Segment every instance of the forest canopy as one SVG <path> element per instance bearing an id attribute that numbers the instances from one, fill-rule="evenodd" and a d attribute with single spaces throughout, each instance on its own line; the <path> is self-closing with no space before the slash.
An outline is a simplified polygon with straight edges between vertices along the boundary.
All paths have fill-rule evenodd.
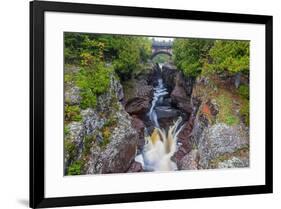
<path id="1" fill-rule="evenodd" d="M 131 76 L 142 67 L 141 64 L 146 62 L 150 56 L 151 52 L 151 40 L 146 37 L 135 36 L 113 35 L 87 34 L 79 33 L 64 33 L 65 49 L 64 53 L 65 57 L 65 63 L 72 64 L 81 65 L 90 65 L 92 61 L 101 63 L 105 64 L 110 63 L 113 67 L 116 73 L 122 78 L 126 78 Z"/>
<path id="2" fill-rule="evenodd" d="M 241 72 L 247 74 L 249 71 L 249 41 L 242 41 L 220 40 L 196 39 L 175 39 L 173 46 L 173 56 L 174 62 L 179 69 L 183 71 L 186 76 L 197 76 L 202 73 L 208 73 L 208 74 L 225 72 L 231 75 Z"/>

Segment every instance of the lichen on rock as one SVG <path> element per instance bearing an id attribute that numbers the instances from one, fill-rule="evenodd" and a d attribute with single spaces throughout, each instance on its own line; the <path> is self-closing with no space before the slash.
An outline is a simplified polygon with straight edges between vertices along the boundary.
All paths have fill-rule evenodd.
<path id="1" fill-rule="evenodd" d="M 82 118 L 80 122 L 71 121 L 66 125 L 68 132 L 65 138 L 65 172 L 67 175 L 67 170 L 73 163 L 78 164 L 81 168 L 78 174 L 108 173 L 115 172 L 126 172 L 134 158 L 137 149 L 138 135 L 136 131 L 132 126 L 131 122 L 131 118 L 122 105 L 121 102 L 124 96 L 122 86 L 113 74 L 110 75 L 110 86 L 108 90 L 97 97 L 97 103 L 95 108 L 91 107 L 81 110 L 80 114 Z"/>

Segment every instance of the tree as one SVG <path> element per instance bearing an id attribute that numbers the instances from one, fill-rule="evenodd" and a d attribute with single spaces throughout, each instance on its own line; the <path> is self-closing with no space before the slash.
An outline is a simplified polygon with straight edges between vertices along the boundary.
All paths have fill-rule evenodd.
<path id="1" fill-rule="evenodd" d="M 214 45 L 210 51 L 211 63 L 207 65 L 206 66 L 206 71 L 215 73 L 216 72 L 221 72 L 226 71 L 231 74 L 235 74 L 240 72 L 248 74 L 249 70 L 249 41 L 240 41 L 220 40 L 216 40 L 214 44 Z"/>
<path id="2" fill-rule="evenodd" d="M 200 39 L 175 39 L 173 45 L 173 58 L 176 65 L 186 76 L 194 76 L 194 77 L 200 74 L 202 70 L 204 64 L 208 58 L 208 55 L 209 51 L 213 45 L 214 40 Z"/>
<path id="3" fill-rule="evenodd" d="M 65 47 L 65 62 L 71 64 L 79 65 L 81 64 L 84 66 L 89 65 L 93 62 L 106 62 L 112 64 L 116 73 L 118 74 L 121 79 L 125 80 L 131 77 L 136 72 L 141 68 L 141 64 L 146 62 L 149 58 L 151 53 L 151 46 L 152 44 L 150 39 L 146 37 L 115 35 L 86 34 L 79 33 L 64 33 Z"/>

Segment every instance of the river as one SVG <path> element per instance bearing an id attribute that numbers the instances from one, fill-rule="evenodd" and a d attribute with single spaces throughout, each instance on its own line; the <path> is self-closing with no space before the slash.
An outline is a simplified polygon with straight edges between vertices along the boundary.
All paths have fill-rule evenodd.
<path id="1" fill-rule="evenodd" d="M 184 125 L 182 125 L 182 117 L 176 117 L 176 121 L 172 125 L 167 128 L 161 127 L 158 120 L 161 112 L 162 115 L 168 114 L 167 115 L 176 110 L 171 107 L 170 105 L 164 104 L 164 96 L 166 99 L 170 96 L 168 91 L 163 82 L 162 73 L 159 73 L 157 80 L 157 85 L 154 86 L 153 98 L 151 103 L 151 107 L 148 113 L 147 113 L 149 118 L 153 125 L 153 130 L 150 135 L 146 134 L 145 139 L 145 144 L 140 154 L 135 157 L 135 161 L 141 163 L 144 170 L 147 171 L 166 171 L 177 170 L 177 166 L 171 159 L 171 158 L 177 150 L 178 145 L 177 141 L 177 137 Z M 159 66 L 162 72 L 162 65 Z"/>

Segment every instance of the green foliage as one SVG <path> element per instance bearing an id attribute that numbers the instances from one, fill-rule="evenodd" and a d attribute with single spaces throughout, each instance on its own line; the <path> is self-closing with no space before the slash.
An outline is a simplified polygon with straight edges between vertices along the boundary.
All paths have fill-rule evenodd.
<path id="1" fill-rule="evenodd" d="M 92 146 L 93 142 L 97 141 L 96 140 L 95 136 L 85 136 L 84 139 L 84 146 L 83 155 L 85 156 L 89 154 L 90 152 L 90 150 Z"/>
<path id="2" fill-rule="evenodd" d="M 66 137 L 64 143 L 65 153 L 70 157 L 68 158 L 72 161 L 77 154 L 77 149 L 74 143 L 74 142 L 67 138 Z"/>
<path id="3" fill-rule="evenodd" d="M 98 40 L 93 39 L 93 35 L 88 34 L 84 33 L 75 33 L 67 32 L 65 33 L 64 34 L 64 53 L 65 63 L 72 64 L 80 64 L 83 59 L 84 62 L 89 60 L 82 56 L 87 54 L 100 59 L 103 57 L 104 43 L 103 43 Z"/>
<path id="4" fill-rule="evenodd" d="M 66 104 L 65 107 L 65 121 L 81 121 L 82 119 L 81 115 L 80 114 L 80 109 L 78 105 L 70 105 Z"/>
<path id="5" fill-rule="evenodd" d="M 232 98 L 228 96 L 230 95 L 224 94 L 220 94 L 216 99 L 217 102 L 219 106 L 219 112 L 217 116 L 218 121 L 224 123 L 228 125 L 234 125 L 239 123 L 239 119 L 233 112 L 233 107 L 232 109 L 233 104 L 232 103 Z"/>
<path id="6" fill-rule="evenodd" d="M 247 100 L 246 99 L 240 110 L 240 114 L 244 120 L 245 123 L 248 127 L 250 122 L 250 117 L 249 117 L 250 115 L 249 110 L 250 112 L 249 105 L 249 101 Z"/>
<path id="7" fill-rule="evenodd" d="M 235 74 L 239 72 L 248 73 L 249 69 L 249 41 L 240 41 L 220 40 L 216 40 L 214 44 L 214 45 L 210 51 L 210 55 L 212 62 L 206 66 L 206 71 L 212 72 L 213 73 L 226 71 L 231 74 Z"/>
<path id="8" fill-rule="evenodd" d="M 147 38 L 143 37 L 125 36 L 115 36 L 113 48 L 114 48 L 116 52 L 116 56 L 114 60 L 113 61 L 113 65 L 116 72 L 122 80 L 126 80 L 132 76 L 140 67 L 140 63 L 146 62 L 146 60 L 150 57 L 151 51 L 151 41 Z"/>
<path id="9" fill-rule="evenodd" d="M 102 61 L 110 62 L 113 64 L 114 68 L 117 73 L 123 80 L 131 77 L 134 73 L 134 72 L 140 68 L 140 64 L 146 62 L 150 56 L 151 52 L 151 40 L 145 37 L 132 36 L 116 35 L 101 35 L 93 34 L 71 33 L 64 33 L 65 47 L 64 53 L 65 59 L 65 63 L 76 64 L 82 64 L 83 66 L 87 66 L 92 65 L 93 62 Z"/>
<path id="10" fill-rule="evenodd" d="M 197 76 L 202 73 L 207 74 L 226 72 L 230 74 L 235 74 L 239 72 L 245 73 L 249 73 L 249 41 L 240 41 L 222 40 L 218 40 L 190 39 L 175 39 L 173 46 L 173 55 L 174 61 L 178 68 L 181 69 L 186 76 Z"/>
<path id="11" fill-rule="evenodd" d="M 64 127 L 64 136 L 65 136 L 69 135 L 70 131 L 69 127 L 66 125 Z"/>
<path id="12" fill-rule="evenodd" d="M 175 39 L 173 45 L 173 53 L 174 61 L 177 67 L 182 70 L 185 75 L 188 76 L 196 76 L 200 74 L 202 70 L 204 62 L 208 59 L 208 53 L 210 49 L 213 45 L 214 40 L 200 39 Z"/>
<path id="13" fill-rule="evenodd" d="M 116 126 L 117 122 L 117 118 L 112 115 L 110 115 L 105 123 L 101 131 L 102 132 L 103 140 L 100 144 L 100 145 L 102 148 L 106 147 L 106 146 L 110 141 L 111 133 L 113 128 Z"/>
<path id="14" fill-rule="evenodd" d="M 249 99 L 249 86 L 247 85 L 240 85 L 238 89 L 239 94 L 244 98 L 247 99 Z"/>
<path id="15" fill-rule="evenodd" d="M 71 83 L 75 81 L 75 77 L 74 73 L 65 73 L 64 76 L 64 82 L 67 83 Z"/>
<path id="16" fill-rule="evenodd" d="M 80 92 L 82 99 L 81 103 L 80 105 L 82 109 L 84 109 L 88 107 L 94 107 L 96 106 L 97 98 L 98 95 L 103 93 L 109 88 L 110 80 L 110 75 L 111 69 L 105 67 L 102 62 L 95 62 L 88 66 L 83 66 L 85 67 L 81 68 L 77 76 L 77 80 L 76 83 L 79 88 L 80 88 Z"/>
<path id="17" fill-rule="evenodd" d="M 117 123 L 117 118 L 112 116 L 109 116 L 107 120 L 104 124 L 105 127 L 111 127 L 116 125 Z"/>
<path id="18" fill-rule="evenodd" d="M 106 126 L 104 126 L 102 130 L 102 134 L 103 138 L 102 142 L 100 144 L 101 147 L 103 148 L 107 147 L 106 146 L 110 141 L 111 131 L 110 127 Z"/>
<path id="19" fill-rule="evenodd" d="M 75 162 L 70 165 L 69 165 L 67 173 L 67 175 L 79 175 L 81 174 L 82 166 L 81 162 L 79 161 L 77 161 Z"/>

